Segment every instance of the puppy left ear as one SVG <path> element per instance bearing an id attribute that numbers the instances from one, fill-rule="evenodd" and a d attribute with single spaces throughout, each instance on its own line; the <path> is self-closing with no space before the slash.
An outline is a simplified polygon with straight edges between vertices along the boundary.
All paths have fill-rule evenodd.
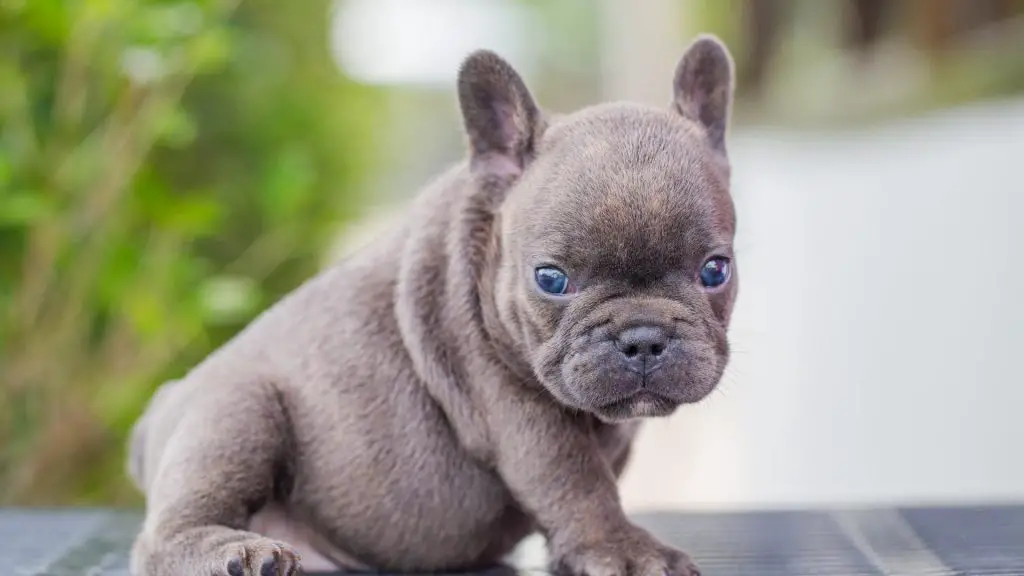
<path id="1" fill-rule="evenodd" d="M 733 60 L 726 46 L 715 35 L 703 34 L 695 39 L 678 63 L 674 75 L 674 108 L 685 117 L 696 122 L 704 128 L 712 148 L 725 156 L 725 139 L 733 97 L 734 69 Z"/>
<path id="2" fill-rule="evenodd" d="M 524 82 L 510 64 L 493 52 L 486 50 L 478 50 L 467 57 L 460 68 L 458 76 L 458 95 L 465 128 L 469 141 L 472 170 L 507 177 L 514 177 L 520 175 L 532 155 L 536 135 L 539 130 L 540 112 Z"/>

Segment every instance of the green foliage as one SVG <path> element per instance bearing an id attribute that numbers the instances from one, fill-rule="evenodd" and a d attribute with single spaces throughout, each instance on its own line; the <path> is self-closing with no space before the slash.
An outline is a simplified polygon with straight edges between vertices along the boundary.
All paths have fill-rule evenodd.
<path id="1" fill-rule="evenodd" d="M 372 150 L 374 94 L 340 76 L 328 52 L 329 1 L 217 0 L 0 0 L 0 503 L 127 503 L 137 499 L 122 470 L 126 433 L 156 385 L 183 372 L 239 330 L 262 309 L 316 271 L 321 253 L 339 226 L 355 216 L 362 201 L 357 193 Z"/>

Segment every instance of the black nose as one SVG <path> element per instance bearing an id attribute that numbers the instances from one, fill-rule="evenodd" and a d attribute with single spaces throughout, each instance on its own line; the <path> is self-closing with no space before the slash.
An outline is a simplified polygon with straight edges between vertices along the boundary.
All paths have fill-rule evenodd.
<path id="1" fill-rule="evenodd" d="M 658 327 L 645 325 L 626 329 L 619 334 L 616 344 L 621 353 L 629 360 L 644 361 L 648 362 L 661 356 L 667 346 L 668 336 L 664 330 Z"/>

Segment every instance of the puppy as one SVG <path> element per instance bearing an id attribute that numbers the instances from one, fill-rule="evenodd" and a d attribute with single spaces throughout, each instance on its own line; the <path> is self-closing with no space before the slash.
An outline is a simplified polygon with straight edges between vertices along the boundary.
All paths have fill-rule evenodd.
<path id="1" fill-rule="evenodd" d="M 352 257 L 326 270 L 289 294 L 179 381 L 164 385 L 132 430 L 129 471 L 147 498 L 146 520 L 132 550 L 132 571 L 138 576 L 280 576 L 300 573 L 299 555 L 309 570 L 333 567 L 403 571 L 469 570 L 495 564 L 528 534 L 538 531 L 547 538 L 554 572 L 577 575 L 695 575 L 698 570 L 685 553 L 668 547 L 626 519 L 615 482 L 625 466 L 639 419 L 671 415 L 680 405 L 697 402 L 713 391 L 728 361 L 727 327 L 738 287 L 732 248 L 735 224 L 725 140 L 732 96 L 733 64 L 727 49 L 714 37 L 700 36 L 685 52 L 666 91 L 666 109 L 621 103 L 594 106 L 563 116 L 542 113 L 518 74 L 497 55 L 483 50 L 468 56 L 458 73 L 458 97 L 468 138 L 468 157 L 421 191 L 403 224 Z"/>

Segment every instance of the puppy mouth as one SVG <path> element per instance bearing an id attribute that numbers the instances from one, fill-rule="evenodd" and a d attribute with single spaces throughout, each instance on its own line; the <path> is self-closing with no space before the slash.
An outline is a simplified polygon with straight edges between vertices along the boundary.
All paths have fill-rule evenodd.
<path id="1" fill-rule="evenodd" d="M 650 417 L 668 416 L 684 405 L 698 403 L 715 389 L 722 373 L 719 367 L 725 360 L 714 334 L 697 333 L 654 321 L 643 324 L 631 319 L 622 330 L 591 331 L 578 335 L 563 335 L 569 346 L 542 348 L 545 353 L 534 357 L 535 374 L 559 402 L 574 410 L 588 412 L 599 419 L 611 423 Z"/>
<path id="2" fill-rule="evenodd" d="M 601 418 L 612 421 L 619 421 L 637 418 L 665 416 L 670 414 L 680 405 L 678 401 L 645 388 L 641 388 L 631 393 L 613 401 L 600 404 L 592 411 Z"/>

